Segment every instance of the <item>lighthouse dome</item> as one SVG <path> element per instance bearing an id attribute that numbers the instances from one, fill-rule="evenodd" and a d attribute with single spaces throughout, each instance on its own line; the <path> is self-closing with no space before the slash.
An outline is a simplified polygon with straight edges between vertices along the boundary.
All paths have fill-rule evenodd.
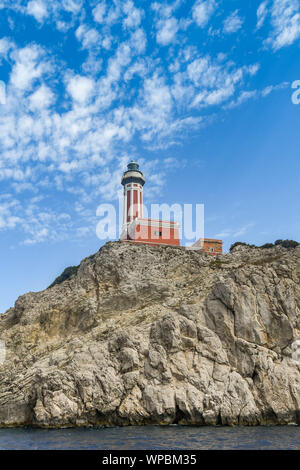
<path id="1" fill-rule="evenodd" d="M 130 171 L 134 171 L 139 170 L 139 164 L 133 160 L 131 160 L 131 161 L 127 166 L 128 170 Z"/>
<path id="2" fill-rule="evenodd" d="M 137 183 L 142 185 L 142 187 L 145 183 L 145 178 L 143 174 L 139 169 L 139 164 L 133 160 L 127 165 L 127 171 L 124 172 L 122 177 L 121 184 L 124 186 L 129 183 Z"/>

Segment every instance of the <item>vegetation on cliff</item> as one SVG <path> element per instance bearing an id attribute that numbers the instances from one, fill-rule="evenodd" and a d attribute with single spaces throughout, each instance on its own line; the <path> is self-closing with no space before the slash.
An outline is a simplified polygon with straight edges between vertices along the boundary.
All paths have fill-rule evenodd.
<path id="1" fill-rule="evenodd" d="M 71 266 L 66 268 L 61 275 L 58 276 L 51 284 L 48 288 L 50 288 L 65 281 L 66 280 L 77 273 L 79 266 L 79 265 L 77 266 Z"/>
<path id="2" fill-rule="evenodd" d="M 249 244 L 244 242 L 238 242 L 240 241 L 233 243 L 230 247 L 230 253 L 235 247 L 240 246 L 246 246 L 252 248 L 271 248 L 275 246 L 281 246 L 285 248 L 294 248 L 300 244 L 299 242 L 292 240 L 284 240 L 278 239 L 280 240 L 277 240 L 273 243 L 267 243 L 260 246 L 257 246 L 253 244 Z"/>

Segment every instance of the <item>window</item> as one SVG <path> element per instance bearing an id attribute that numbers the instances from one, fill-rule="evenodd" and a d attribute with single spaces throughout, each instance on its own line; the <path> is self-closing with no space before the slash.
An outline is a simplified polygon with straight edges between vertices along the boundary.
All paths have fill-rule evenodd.
<path id="1" fill-rule="evenodd" d="M 158 236 L 162 236 L 162 232 L 160 231 L 156 231 L 155 230 L 154 235 Z"/>
<path id="2" fill-rule="evenodd" d="M 213 247 L 209 247 L 209 250 L 210 252 L 214 252 L 214 248 Z"/>

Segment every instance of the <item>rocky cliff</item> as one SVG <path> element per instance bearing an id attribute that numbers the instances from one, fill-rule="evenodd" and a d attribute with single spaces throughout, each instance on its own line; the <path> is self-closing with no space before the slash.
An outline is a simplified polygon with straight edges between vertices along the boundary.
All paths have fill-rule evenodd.
<path id="1" fill-rule="evenodd" d="M 0 367 L 0 426 L 31 425 L 50 427 L 88 425 L 122 425 L 159 423 L 247 425 L 300 422 L 300 363 L 291 358 L 291 345 L 300 335 L 300 246 L 289 250 L 279 246 L 268 249 L 240 247 L 215 259 L 198 251 L 188 250 L 182 247 L 154 247 L 115 242 L 107 244 L 94 255 L 82 261 L 76 275 L 58 285 L 37 293 L 28 293 L 17 300 L 15 306 L 0 316 L 0 337 L 6 349 L 5 361 Z"/>

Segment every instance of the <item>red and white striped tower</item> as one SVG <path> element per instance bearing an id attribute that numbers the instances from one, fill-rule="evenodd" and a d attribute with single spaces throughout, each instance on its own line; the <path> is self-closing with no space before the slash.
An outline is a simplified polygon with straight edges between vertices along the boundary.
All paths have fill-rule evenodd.
<path id="1" fill-rule="evenodd" d="M 132 160 L 127 166 L 127 171 L 123 175 L 121 183 L 124 187 L 124 194 L 123 217 L 123 236 L 127 233 L 127 229 L 129 224 L 135 219 L 139 219 L 143 217 L 143 187 L 145 183 L 145 178 L 143 174 L 139 169 L 139 164 Z"/>

